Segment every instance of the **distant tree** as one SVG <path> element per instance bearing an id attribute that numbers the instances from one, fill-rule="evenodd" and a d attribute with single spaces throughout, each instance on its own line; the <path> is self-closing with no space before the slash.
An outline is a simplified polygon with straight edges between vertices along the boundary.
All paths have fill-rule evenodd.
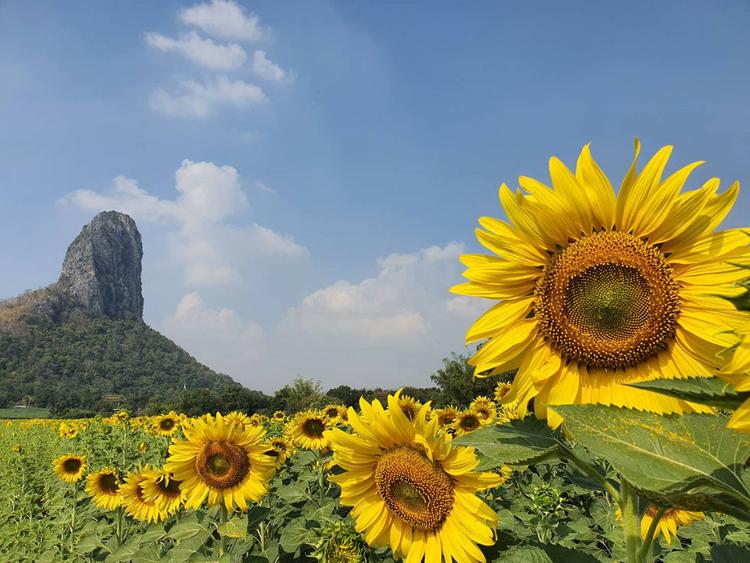
<path id="1" fill-rule="evenodd" d="M 342 385 L 329 390 L 325 395 L 331 400 L 329 402 L 341 404 L 347 406 L 357 406 L 360 398 L 365 390 L 361 389 L 354 389 L 346 385 Z"/>
<path id="2" fill-rule="evenodd" d="M 430 378 L 437 386 L 440 391 L 437 395 L 436 406 L 443 406 L 452 405 L 466 407 L 477 395 L 486 395 L 491 397 L 498 382 L 509 380 L 511 376 L 492 376 L 484 378 L 473 378 L 473 367 L 468 364 L 468 356 L 453 353 L 450 358 L 443 359 L 443 367 L 435 372 Z"/>
<path id="3" fill-rule="evenodd" d="M 291 385 L 286 385 L 275 393 L 272 403 L 274 409 L 284 410 L 288 413 L 293 413 L 312 408 L 319 408 L 325 405 L 326 401 L 326 397 L 322 392 L 322 388 L 319 382 L 316 380 L 297 377 Z"/>

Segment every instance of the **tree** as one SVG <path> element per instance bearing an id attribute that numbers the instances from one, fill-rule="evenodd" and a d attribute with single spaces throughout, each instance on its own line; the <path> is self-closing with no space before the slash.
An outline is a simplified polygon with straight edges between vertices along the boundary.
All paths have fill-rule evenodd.
<path id="1" fill-rule="evenodd" d="M 449 405 L 465 407 L 478 395 L 485 395 L 490 397 L 494 396 L 494 390 L 498 382 L 510 380 L 511 375 L 503 376 L 491 376 L 484 378 L 473 378 L 473 367 L 468 364 L 468 356 L 453 353 L 450 358 L 443 359 L 443 367 L 437 371 L 431 376 L 431 380 L 436 384 L 439 389 L 435 406 L 445 406 Z"/>
<path id="2" fill-rule="evenodd" d="M 273 400 L 273 408 L 285 411 L 290 414 L 305 410 L 312 408 L 321 408 L 326 402 L 326 398 L 318 381 L 311 379 L 305 379 L 301 377 L 297 377 L 291 385 L 286 385 L 275 393 Z"/>

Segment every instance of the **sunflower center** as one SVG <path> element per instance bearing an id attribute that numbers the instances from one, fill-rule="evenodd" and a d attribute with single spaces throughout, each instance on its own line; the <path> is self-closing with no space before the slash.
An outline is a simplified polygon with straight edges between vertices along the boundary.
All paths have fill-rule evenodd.
<path id="1" fill-rule="evenodd" d="M 325 429 L 325 425 L 322 420 L 315 418 L 310 418 L 305 421 L 302 426 L 303 431 L 307 437 L 316 438 L 322 438 Z"/>
<path id="2" fill-rule="evenodd" d="M 400 447 L 385 453 L 378 462 L 375 473 L 375 483 L 379 494 L 392 513 L 405 523 L 418 529 L 428 531 L 440 528 L 452 511 L 454 499 L 452 480 L 438 465 L 428 459 L 423 453 L 408 447 Z"/>
<path id="3" fill-rule="evenodd" d="M 461 418 L 460 424 L 461 428 L 465 430 L 475 430 L 480 424 L 478 417 L 473 415 L 467 415 Z"/>
<path id="4" fill-rule="evenodd" d="M 326 410 L 326 416 L 330 418 L 336 418 L 338 415 L 338 410 L 333 408 Z"/>
<path id="5" fill-rule="evenodd" d="M 550 257 L 537 284 L 535 295 L 535 313 L 538 317 L 540 330 L 547 342 L 567 359 L 594 368 L 615 369 L 636 366 L 666 348 L 674 335 L 679 312 L 678 285 L 674 278 L 672 269 L 659 249 L 625 233 L 606 231 L 585 237 Z"/>
<path id="6" fill-rule="evenodd" d="M 234 487 L 243 481 L 250 471 L 250 465 L 246 451 L 238 445 L 224 442 L 208 442 L 203 448 L 195 460 L 195 471 L 210 488 L 223 489 Z"/>
<path id="7" fill-rule="evenodd" d="M 82 460 L 75 458 L 67 458 L 63 463 L 63 468 L 66 473 L 73 474 L 77 473 L 80 469 L 82 465 Z"/>
<path id="8" fill-rule="evenodd" d="M 115 475 L 111 473 L 104 473 L 99 478 L 99 487 L 101 491 L 107 494 L 113 495 L 119 493 L 119 485 L 117 479 Z"/>
<path id="9" fill-rule="evenodd" d="M 160 428 L 165 431 L 168 431 L 174 428 L 176 422 L 172 419 L 165 419 L 161 421 L 160 422 Z"/>
<path id="10" fill-rule="evenodd" d="M 168 497 L 173 498 L 180 496 L 180 486 L 181 482 L 171 478 L 167 479 L 163 477 L 157 479 L 156 483 L 159 490 L 162 494 Z"/>

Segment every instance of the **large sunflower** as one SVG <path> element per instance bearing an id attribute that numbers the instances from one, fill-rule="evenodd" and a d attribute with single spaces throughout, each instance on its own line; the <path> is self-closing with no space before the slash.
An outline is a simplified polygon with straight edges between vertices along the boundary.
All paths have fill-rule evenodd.
<path id="1" fill-rule="evenodd" d="M 73 454 L 66 454 L 53 459 L 53 469 L 60 479 L 67 483 L 75 483 L 82 479 L 86 469 L 86 457 Z"/>
<path id="2" fill-rule="evenodd" d="M 163 471 L 172 473 L 175 479 L 181 481 L 186 496 L 185 505 L 188 509 L 199 507 L 207 497 L 209 506 L 223 503 L 230 512 L 236 506 L 247 511 L 247 500 L 258 501 L 267 493 L 267 484 L 274 472 L 274 461 L 264 454 L 265 448 L 261 440 L 266 431 L 260 427 L 239 428 L 236 424 L 227 422 L 218 412 L 216 418 L 210 415 L 183 426 L 184 440 L 175 440 L 169 447 L 169 457 Z"/>
<path id="3" fill-rule="evenodd" d="M 91 474 L 87 477 L 87 484 L 86 491 L 92 499 L 92 502 L 99 508 L 103 510 L 113 510 L 119 506 L 122 502 L 121 485 L 121 480 L 116 470 L 108 467 Z"/>
<path id="4" fill-rule="evenodd" d="M 455 293 L 498 300 L 467 332 L 466 342 L 490 339 L 471 359 L 476 375 L 498 374 L 513 369 L 519 370 L 503 402 L 518 401 L 522 412 L 533 397 L 537 417 L 547 417 L 547 404 L 600 403 L 637 408 L 665 414 L 704 409 L 698 405 L 623 385 L 658 378 L 710 377 L 722 366 L 717 354 L 736 343 L 732 330 L 750 317 L 722 297 L 736 296 L 745 291 L 736 284 L 749 275 L 741 266 L 749 264 L 748 236 L 741 229 L 714 232 L 734 204 L 740 187 L 737 183 L 718 195 L 719 179 L 712 178 L 699 189 L 682 193 L 682 188 L 698 161 L 662 178 L 672 147 L 661 148 L 639 174 L 635 169 L 641 145 L 636 141 L 635 157 L 617 195 L 585 145 L 573 173 L 557 158 L 550 159 L 551 188 L 529 177 L 518 178 L 521 189 L 514 193 L 503 183 L 499 196 L 509 222 L 483 216 L 476 237 L 494 256 L 471 254 L 462 256 L 469 282 L 453 287 Z M 550 412 L 549 423 L 557 426 L 561 418 Z"/>
<path id="5" fill-rule="evenodd" d="M 384 410 L 380 402 L 360 400 L 361 416 L 349 408 L 349 420 L 355 435 L 336 429 L 326 432 L 334 451 L 334 462 L 345 471 L 329 478 L 341 486 L 341 504 L 354 507 L 351 513 L 355 520 L 357 531 L 364 533 L 367 543 L 374 546 L 390 546 L 395 556 L 413 562 L 439 563 L 441 558 L 463 562 L 486 561 L 477 545 L 493 545 L 497 517 L 495 512 L 474 494 L 478 491 L 496 486 L 503 480 L 497 474 L 472 472 L 478 463 L 473 448 L 454 447 L 450 436 L 440 430 L 437 416 L 426 422 L 427 405 L 420 407 L 411 421 L 402 410 L 397 395 L 388 395 L 388 410 Z"/>

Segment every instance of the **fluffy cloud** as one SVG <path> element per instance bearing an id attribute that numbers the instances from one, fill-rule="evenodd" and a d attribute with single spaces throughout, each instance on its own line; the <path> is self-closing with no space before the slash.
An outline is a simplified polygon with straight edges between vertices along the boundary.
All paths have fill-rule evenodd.
<path id="1" fill-rule="evenodd" d="M 112 191 L 105 193 L 88 190 L 78 190 L 65 197 L 63 201 L 91 211 L 114 209 L 130 214 L 138 221 L 158 222 L 167 221 L 171 227 L 167 234 L 170 258 L 183 272 L 183 283 L 189 287 L 210 287 L 237 283 L 242 280 L 241 270 L 245 263 L 257 256 L 273 256 L 296 257 L 307 255 L 307 250 L 295 242 L 292 236 L 279 233 L 255 223 L 241 226 L 229 224 L 228 220 L 249 210 L 248 199 L 241 187 L 238 171 L 230 166 L 218 166 L 210 162 L 194 162 L 185 159 L 175 173 L 175 187 L 178 193 L 176 199 L 161 199 L 140 188 L 136 181 L 122 176 L 115 178 Z"/>
<path id="2" fill-rule="evenodd" d="M 247 55 L 244 49 L 236 44 L 223 45 L 214 43 L 211 39 L 201 37 L 194 31 L 181 35 L 176 39 L 157 33 L 147 33 L 145 37 L 147 45 L 164 52 L 175 52 L 197 64 L 213 70 L 231 70 L 239 68 L 247 61 Z"/>
<path id="3" fill-rule="evenodd" d="M 262 27 L 258 16 L 253 13 L 248 14 L 243 7 L 231 0 L 211 0 L 211 2 L 193 5 L 180 11 L 179 18 L 184 24 L 196 27 L 213 36 L 224 38 L 251 41 L 259 41 L 266 38 L 270 32 L 267 28 Z"/>
<path id="4" fill-rule="evenodd" d="M 220 372 L 232 374 L 238 379 L 246 379 L 248 367 L 256 363 L 264 346 L 264 337 L 263 330 L 258 324 L 244 320 L 233 310 L 227 308 L 213 309 L 205 304 L 201 296 L 195 291 L 183 296 L 174 313 L 164 320 L 163 329 L 175 342 L 193 354 L 201 362 Z M 228 355 L 227 350 L 232 350 Z"/>
<path id="5" fill-rule="evenodd" d="M 202 84 L 191 80 L 180 81 L 176 91 L 170 92 L 160 88 L 153 92 L 149 101 L 152 110 L 174 117 L 189 117 L 201 119 L 209 116 L 222 106 L 228 106 L 238 108 L 245 108 L 263 103 L 268 98 L 260 87 L 241 80 L 233 81 L 223 76 Z"/>
<path id="6" fill-rule="evenodd" d="M 265 51 L 261 50 L 254 51 L 253 62 L 253 71 L 259 76 L 264 79 L 272 82 L 285 83 L 289 83 L 294 82 L 295 78 L 294 73 L 285 70 L 268 59 Z"/>

